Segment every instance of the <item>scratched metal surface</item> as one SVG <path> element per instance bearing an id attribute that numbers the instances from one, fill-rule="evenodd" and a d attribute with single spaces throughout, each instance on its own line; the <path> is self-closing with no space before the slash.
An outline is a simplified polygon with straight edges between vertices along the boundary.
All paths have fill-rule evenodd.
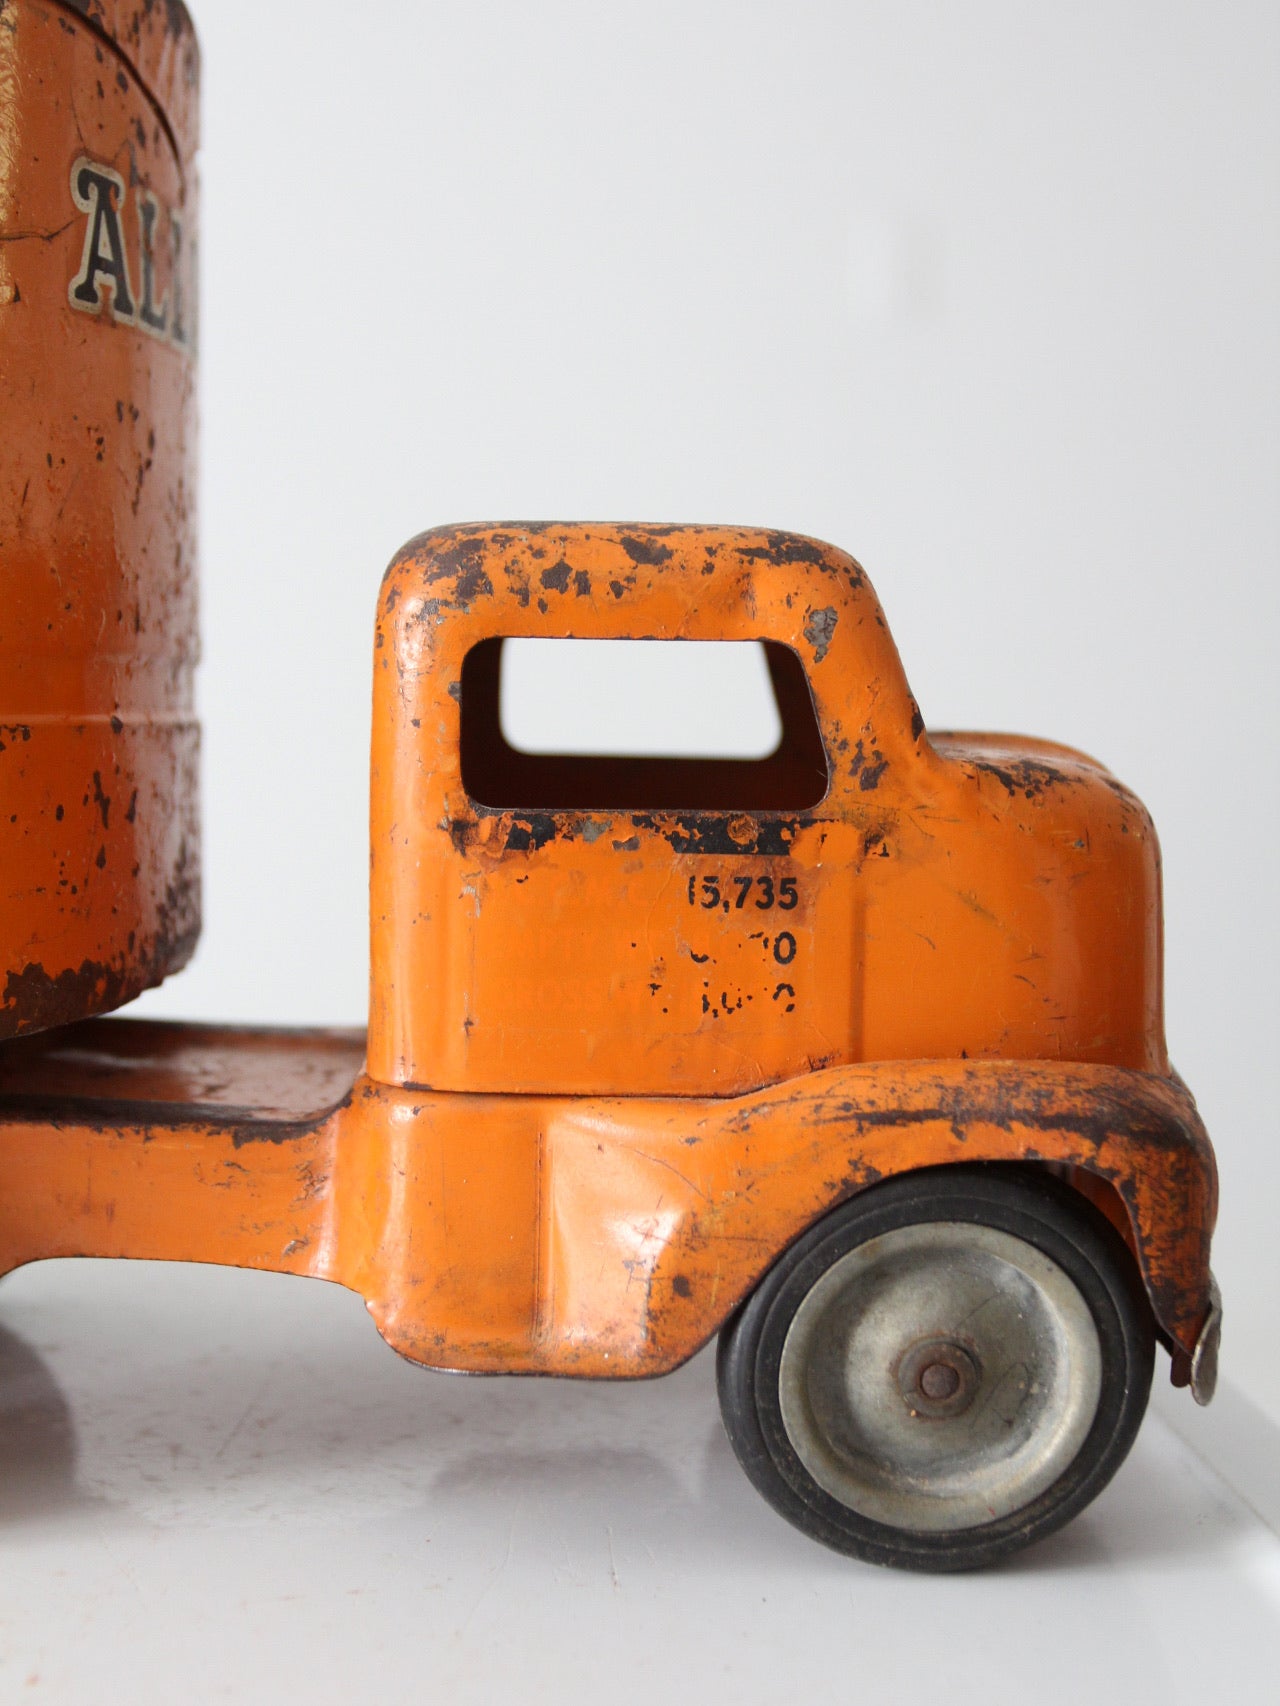
<path id="1" fill-rule="evenodd" d="M 186 964 L 194 950 L 201 923 L 201 850 L 193 676 L 197 655 L 196 401 L 198 185 L 195 163 L 199 53 L 182 1 L 10 0 L 0 7 L 0 718 L 0 1038 L 32 1033 L 117 1007 Z"/>
<path id="2" fill-rule="evenodd" d="M 863 568 L 841 548 L 796 534 L 749 527 L 517 522 L 432 529 L 407 543 L 386 570 L 375 637 L 371 785 L 369 1070 L 380 1082 L 457 1091 L 732 1095 L 842 1061 L 993 1057 L 1097 1061 L 1164 1074 L 1158 845 L 1146 808 L 1100 764 L 1050 742 L 928 729 L 910 690 L 883 612 Z M 800 682 L 793 734 L 807 717 L 817 749 L 818 794 L 789 794 L 815 758 L 798 742 L 761 798 L 714 764 L 679 776 L 665 760 L 650 777 L 605 761 L 566 760 L 556 776 L 499 757 L 475 660 L 500 636 L 764 640 L 791 651 Z"/>
<path id="3" fill-rule="evenodd" d="M 1116 1482 L 1074 1526 L 996 1574 L 958 1579 L 909 1578 L 840 1560 L 793 1533 L 746 1485 L 722 1435 L 706 1356 L 667 1379 L 621 1389 L 569 1382 L 452 1379 L 420 1372 L 386 1353 L 352 1295 L 278 1276 L 69 1261 L 24 1269 L 0 1289 L 0 1699 L 156 1702 L 305 1698 L 310 1702 L 552 1700 L 844 1701 L 910 1698 L 938 1654 L 951 1703 L 1198 1702 L 1215 1697 L 1227 1667 L 1240 1697 L 1264 1697 L 1280 1620 L 1280 1541 L 1189 1446 L 1201 1414 L 1176 1393 L 1181 1439 L 1155 1411 Z M 1276 1459 L 1274 1432 L 1251 1441 L 1256 1462 Z"/>

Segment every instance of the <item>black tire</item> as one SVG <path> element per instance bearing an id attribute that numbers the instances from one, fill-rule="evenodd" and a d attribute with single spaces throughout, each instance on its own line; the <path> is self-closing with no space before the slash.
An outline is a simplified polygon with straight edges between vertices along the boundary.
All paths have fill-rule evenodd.
<path id="1" fill-rule="evenodd" d="M 774 1508 L 813 1539 L 867 1561 L 918 1570 L 953 1571 L 986 1566 L 1062 1526 L 1103 1490 L 1133 1444 L 1147 1404 L 1154 1360 L 1154 1322 L 1135 1262 L 1115 1227 L 1077 1191 L 1039 1169 L 990 1165 L 926 1170 L 886 1182 L 835 1209 L 788 1248 L 721 1332 L 716 1375 L 726 1432 L 749 1479 Z M 1003 1291 L 954 1321 L 948 1317 L 954 1275 L 955 1309 L 996 1263 Z M 865 1358 L 858 1348 L 890 1346 L 922 1317 L 929 1329 L 896 1354 Z M 1043 1275 L 1050 1299 L 1031 1308 L 1039 1336 L 1032 1341 L 1019 1286 L 1033 1290 Z M 969 1337 L 971 1322 L 988 1311 L 979 1346 Z M 884 1452 L 884 1440 L 905 1442 L 901 1459 Z M 907 1460 L 918 1441 L 926 1468 Z M 973 1519 L 976 1504 L 996 1515 Z"/>

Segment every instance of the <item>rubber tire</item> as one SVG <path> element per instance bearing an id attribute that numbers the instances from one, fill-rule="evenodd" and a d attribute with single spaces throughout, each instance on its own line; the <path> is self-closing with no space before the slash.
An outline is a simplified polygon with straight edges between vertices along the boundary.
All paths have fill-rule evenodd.
<path id="1" fill-rule="evenodd" d="M 1096 1497 L 1123 1462 L 1139 1429 L 1147 1404 L 1153 1372 L 1155 1332 L 1149 1304 L 1129 1248 L 1105 1216 L 1071 1187 L 1040 1169 L 995 1164 L 919 1171 L 878 1185 L 834 1210 L 787 1249 L 720 1333 L 716 1377 L 724 1425 L 738 1460 L 755 1487 L 773 1507 L 804 1533 L 838 1551 L 875 1563 L 926 1571 L 961 1571 L 987 1566 L 1061 1527 Z M 902 1226 L 927 1221 L 969 1222 L 1008 1232 L 1042 1250 L 1070 1276 L 1086 1300 L 1098 1331 L 1102 1355 L 1102 1392 L 1097 1413 L 1081 1450 L 1056 1482 L 1026 1506 L 988 1524 L 943 1534 L 899 1529 L 856 1514 L 819 1486 L 802 1464 L 786 1434 L 779 1402 L 779 1364 L 788 1329 L 802 1299 L 831 1264 L 868 1239 Z"/>

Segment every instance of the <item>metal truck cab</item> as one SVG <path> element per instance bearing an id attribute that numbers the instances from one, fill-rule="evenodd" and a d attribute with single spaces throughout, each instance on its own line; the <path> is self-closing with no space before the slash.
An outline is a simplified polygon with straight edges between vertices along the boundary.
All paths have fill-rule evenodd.
<path id="1" fill-rule="evenodd" d="M 835 1064 L 874 1059 L 1044 1056 L 1160 1069 L 1158 894 L 1154 839 L 1142 809 L 1078 754 L 930 743 L 869 581 L 848 555 L 810 539 L 750 529 L 518 525 L 433 531 L 410 543 L 385 578 L 376 639 L 372 790 L 372 977 L 370 1075 L 384 1082 L 451 1090 L 564 1094 L 735 1095 Z M 528 758 L 505 744 L 497 715 L 500 641 L 514 636 L 765 641 L 784 731 L 778 751 L 761 762 Z"/>

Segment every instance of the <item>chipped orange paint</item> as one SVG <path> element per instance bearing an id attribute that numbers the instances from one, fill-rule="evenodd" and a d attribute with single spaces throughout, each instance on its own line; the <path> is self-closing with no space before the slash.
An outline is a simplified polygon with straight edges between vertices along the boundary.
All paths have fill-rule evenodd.
<path id="1" fill-rule="evenodd" d="M 1029 1161 L 1082 1171 L 1116 1191 L 1180 1382 L 1207 1306 L 1209 1238 L 1217 1206 L 1212 1154 L 1189 1095 L 1176 1079 L 1089 1065 L 998 1062 L 881 1063 L 830 1069 L 738 1098 L 525 1097 L 416 1092 L 375 1083 L 361 1071 L 361 1034 L 242 1031 L 119 1020 L 91 1022 L 9 1045 L 0 1062 L 0 1272 L 44 1256 L 89 1255 L 217 1262 L 334 1279 L 364 1296 L 381 1333 L 405 1356 L 437 1368 L 622 1377 L 665 1373 L 706 1343 L 787 1243 L 828 1209 L 884 1177 L 922 1167 L 982 1161 Z"/>
<path id="2" fill-rule="evenodd" d="M 370 1070 L 378 1080 L 460 1091 L 731 1095 L 839 1062 L 963 1057 L 1052 1058 L 1166 1072 L 1161 1006 L 1159 851 L 1148 813 L 1102 766 L 1065 748 L 1008 737 L 926 734 L 877 599 L 863 571 L 845 552 L 791 535 L 708 528 L 445 529 L 410 543 L 385 580 L 375 649 Z M 805 667 L 831 771 L 827 797 L 807 812 L 547 812 L 480 809 L 461 785 L 459 698 L 464 659 L 480 641 L 493 636 L 771 640 L 792 647 Z M 793 875 L 796 910 L 739 908 L 731 876 Z M 705 908 L 702 881 L 717 876 L 723 905 Z"/>
<path id="3" fill-rule="evenodd" d="M 59 1253 L 231 1262 L 333 1279 L 360 1292 L 388 1342 L 422 1364 L 471 1370 L 637 1377 L 669 1370 L 708 1340 L 789 1241 L 838 1203 L 895 1173 L 981 1160 L 1054 1167 L 1126 1227 L 1181 1384 L 1208 1307 L 1216 1183 L 1212 1153 L 1190 1096 L 1168 1066 L 1162 1028 L 1159 860 L 1147 813 L 1099 764 L 1062 748 L 1006 737 L 926 734 L 871 587 L 852 558 L 808 539 L 741 529 L 510 525 L 426 534 L 395 559 L 384 584 L 376 634 L 372 785 L 372 980 L 369 1037 L 93 1021 L 0 1051 L 0 1269 Z M 518 635 L 769 640 L 792 648 L 807 674 L 831 782 L 808 811 L 480 804 L 464 790 L 464 663 L 482 641 Z M 764 904 L 746 919 L 734 875 Z"/>
<path id="4" fill-rule="evenodd" d="M 181 0 L 8 0 L 0 10 L 0 756 L 0 1038 L 117 1006 L 185 963 L 199 930 L 199 832 L 192 678 L 196 655 L 194 279 L 198 50 Z"/>

